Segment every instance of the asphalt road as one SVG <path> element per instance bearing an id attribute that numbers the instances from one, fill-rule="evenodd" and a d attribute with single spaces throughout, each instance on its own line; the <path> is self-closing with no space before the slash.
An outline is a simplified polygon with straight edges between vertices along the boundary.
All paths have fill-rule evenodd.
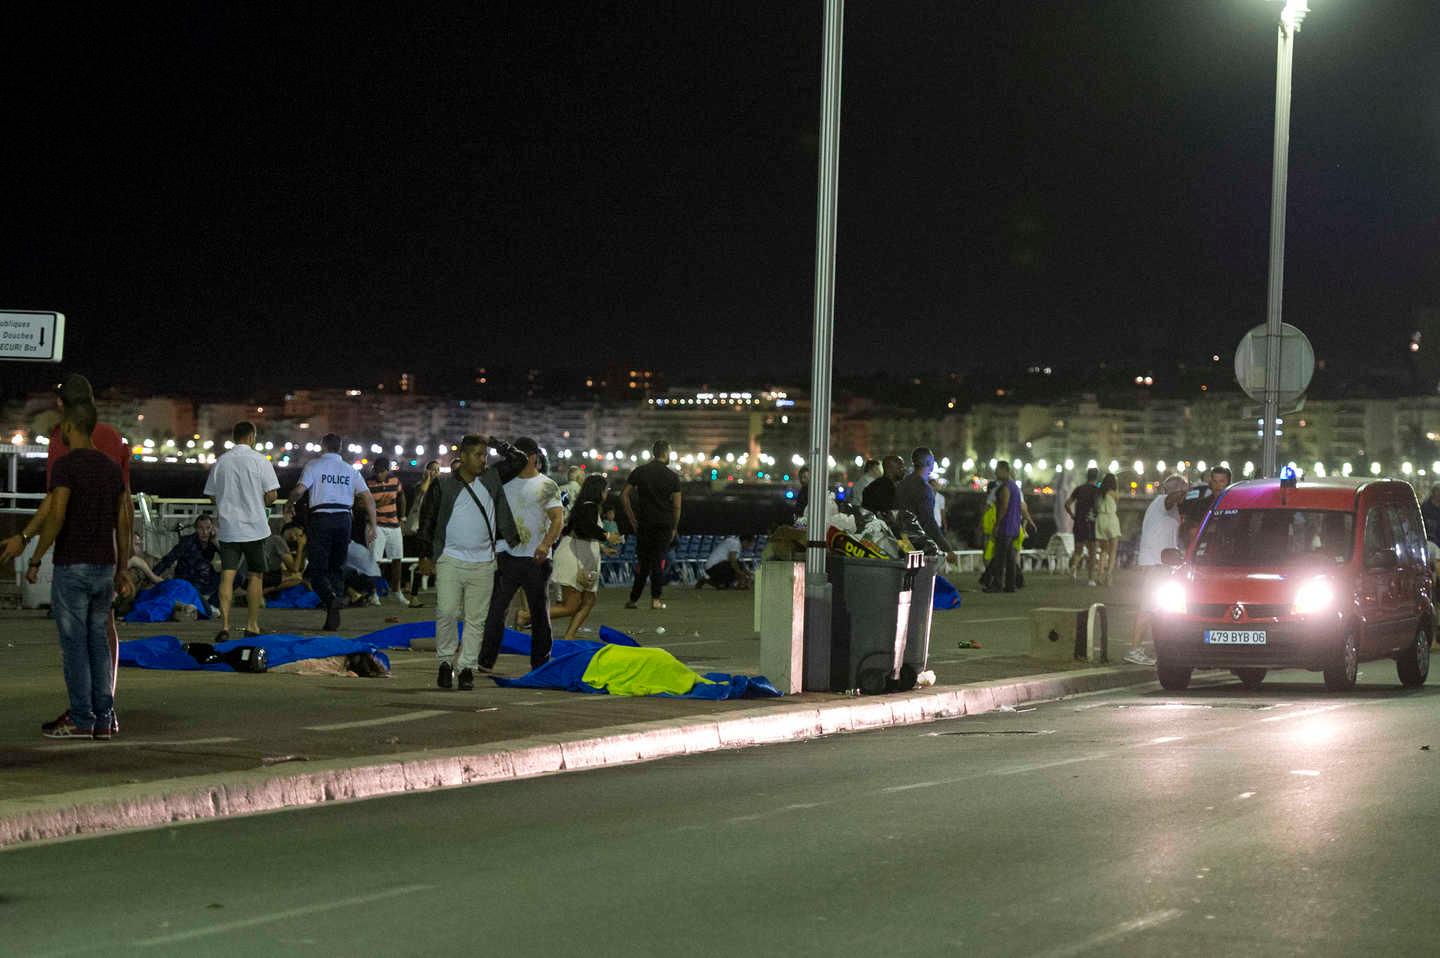
<path id="1" fill-rule="evenodd" d="M 629 767 L 0 851 L 0 950 L 14 956 L 99 953 L 196 955 L 685 954 L 1257 955 L 1435 954 L 1440 860 L 1434 845 L 1440 810 L 1440 690 L 1400 691 L 1389 663 L 1369 663 L 1356 693 L 1332 696 L 1306 673 L 1284 673 L 1254 694 L 1225 677 L 1177 695 L 1150 686 L 943 723 Z"/>

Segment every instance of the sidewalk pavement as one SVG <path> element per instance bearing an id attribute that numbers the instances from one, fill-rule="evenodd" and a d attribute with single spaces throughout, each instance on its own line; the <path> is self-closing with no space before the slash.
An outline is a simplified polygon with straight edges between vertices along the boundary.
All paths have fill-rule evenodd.
<path id="1" fill-rule="evenodd" d="M 65 701 L 53 622 L 41 611 L 0 611 L 0 845 L 431 788 L 484 782 L 927 721 L 1148 681 L 1152 671 L 1123 664 L 1133 613 L 1129 575 L 1108 590 L 1072 584 L 1068 577 L 1031 573 L 1025 590 L 1013 595 L 983 595 L 967 580 L 962 609 L 935 613 L 930 649 L 937 686 L 904 694 L 858 698 L 841 694 L 809 693 L 777 699 L 718 702 L 497 688 L 481 674 L 474 692 L 437 690 L 433 651 L 391 651 L 391 679 L 122 670 L 116 699 L 121 735 L 109 742 L 48 740 L 37 726 L 63 711 Z M 760 656 L 749 593 L 670 588 L 665 610 L 625 610 L 623 589 L 603 589 L 588 626 L 608 625 L 633 635 L 643 645 L 664 647 L 696 670 L 755 674 Z M 1110 666 L 1028 660 L 1030 608 L 1080 606 L 1105 601 L 1110 621 Z M 356 636 L 382 627 L 389 618 L 412 621 L 433 616 L 433 607 L 414 610 L 388 605 L 346 611 L 341 635 Z M 211 641 L 217 627 L 204 622 L 121 626 L 121 640 L 170 633 L 185 641 Z M 266 631 L 314 633 L 322 617 L 315 611 L 266 610 L 261 617 Z M 529 665 L 522 657 L 501 656 L 498 673 L 519 676 Z M 979 641 L 981 649 L 958 648 L 961 642 Z"/>

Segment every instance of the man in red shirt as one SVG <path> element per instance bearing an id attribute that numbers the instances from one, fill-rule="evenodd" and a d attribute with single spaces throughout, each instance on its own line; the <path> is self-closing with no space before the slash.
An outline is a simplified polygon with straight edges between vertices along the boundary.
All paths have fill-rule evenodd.
<path id="1" fill-rule="evenodd" d="M 110 424 L 98 423 L 90 436 L 93 448 L 102 453 L 119 467 L 126 495 L 130 495 L 130 453 L 118 431 Z M 17 558 L 23 551 L 27 542 L 39 534 L 51 507 L 52 497 L 48 494 L 22 532 L 0 542 L 0 562 Z M 93 390 L 89 381 L 83 375 L 72 373 L 56 387 L 57 403 L 62 413 L 72 404 L 93 403 Z M 51 432 L 47 458 L 46 485 L 49 489 L 55 463 L 70 452 L 62 434 L 61 425 L 57 425 Z M 111 677 L 112 695 L 118 671 L 118 635 L 113 610 L 108 617 L 106 636 L 112 659 Z M 112 730 L 118 733 L 118 721 L 112 716 Z"/>

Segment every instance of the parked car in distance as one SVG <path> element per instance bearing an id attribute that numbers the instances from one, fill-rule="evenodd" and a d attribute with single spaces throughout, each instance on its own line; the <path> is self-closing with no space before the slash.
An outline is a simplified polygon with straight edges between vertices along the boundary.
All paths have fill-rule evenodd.
<path id="1" fill-rule="evenodd" d="M 1416 688 L 1426 681 L 1434 629 L 1434 591 L 1423 523 L 1413 489 L 1402 481 L 1337 478 L 1299 480 L 1287 469 L 1285 478 L 1242 481 L 1229 487 L 1217 498 L 1187 553 L 1170 550 L 1164 558 L 1174 569 L 1149 598 L 1156 613 L 1154 627 L 1158 679 L 1166 690 L 1186 689 L 1194 668 L 1230 669 L 1248 689 L 1259 688 L 1269 669 L 1300 668 L 1323 672 L 1326 688 L 1336 692 L 1354 687 L 1360 661 L 1394 659 L 1401 684 Z"/>

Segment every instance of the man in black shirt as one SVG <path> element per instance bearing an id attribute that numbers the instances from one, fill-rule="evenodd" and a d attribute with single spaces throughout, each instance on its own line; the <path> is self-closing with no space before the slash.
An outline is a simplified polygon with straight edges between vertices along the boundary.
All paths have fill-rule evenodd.
<path id="1" fill-rule="evenodd" d="M 637 568 L 627 607 L 635 609 L 643 591 L 646 578 L 650 580 L 652 609 L 662 609 L 663 563 L 667 549 L 676 536 L 681 512 L 681 496 L 679 478 L 669 467 L 670 445 L 662 439 L 654 444 L 650 461 L 633 470 L 627 480 L 621 498 L 622 507 L 636 533 L 636 550 Z"/>
<path id="2" fill-rule="evenodd" d="M 883 475 L 867 485 L 862 495 L 862 507 L 870 511 L 877 512 L 891 511 L 896 507 L 896 498 L 897 484 L 905 472 L 904 460 L 900 456 L 891 455 L 885 457 L 882 464 Z"/>

